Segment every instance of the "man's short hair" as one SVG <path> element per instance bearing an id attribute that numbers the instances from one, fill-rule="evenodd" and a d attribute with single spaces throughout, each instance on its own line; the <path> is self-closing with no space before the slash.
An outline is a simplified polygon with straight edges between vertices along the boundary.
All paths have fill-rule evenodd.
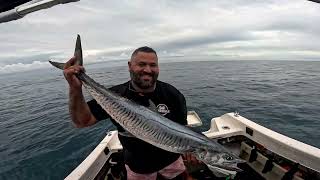
<path id="1" fill-rule="evenodd" d="M 137 55 L 138 52 L 153 53 L 157 56 L 157 54 L 155 50 L 147 46 L 145 46 L 137 48 L 133 53 L 132 52 L 131 59 L 136 55 Z"/>

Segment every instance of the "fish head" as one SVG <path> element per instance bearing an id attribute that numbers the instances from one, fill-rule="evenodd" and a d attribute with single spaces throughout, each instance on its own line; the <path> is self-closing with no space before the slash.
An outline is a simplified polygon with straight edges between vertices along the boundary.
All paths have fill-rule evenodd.
<path id="1" fill-rule="evenodd" d="M 239 172 L 243 171 L 238 167 L 236 166 L 240 163 L 245 163 L 246 161 L 241 159 L 233 154 L 226 152 L 222 152 L 220 153 L 215 155 L 216 157 L 215 156 L 216 161 L 214 161 L 211 163 L 209 164 L 212 166 L 218 167 L 226 170 Z"/>
<path id="2" fill-rule="evenodd" d="M 245 163 L 246 161 L 241 159 L 237 156 L 230 152 L 225 149 L 213 149 L 199 148 L 194 152 L 192 152 L 196 155 L 197 159 L 203 162 L 208 166 L 213 167 L 217 167 L 217 169 L 223 169 L 227 171 L 239 172 L 243 171 L 237 166 L 239 163 Z"/>

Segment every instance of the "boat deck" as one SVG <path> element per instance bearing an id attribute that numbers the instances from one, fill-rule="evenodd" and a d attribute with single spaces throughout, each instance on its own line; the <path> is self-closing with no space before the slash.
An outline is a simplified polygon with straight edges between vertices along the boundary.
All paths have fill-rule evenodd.
<path id="1" fill-rule="evenodd" d="M 243 159 L 247 161 L 246 163 L 237 165 L 244 171 L 237 174 L 233 179 L 267 179 L 273 180 L 288 179 L 299 180 L 303 179 L 312 180 L 320 180 L 320 150 L 316 148 L 270 130 L 234 113 L 228 113 L 212 119 L 210 129 L 203 134 L 216 141 Z M 93 151 L 76 169 L 65 178 L 67 180 L 95 180 L 126 179 L 126 175 L 122 157 L 122 147 L 119 140 L 117 131 L 110 131 L 97 147 Z M 185 163 L 189 173 L 188 180 L 195 179 L 226 179 L 215 177 L 204 164 L 193 165 Z M 188 113 L 188 123 L 191 128 L 202 124 L 198 115 L 194 111 Z"/>

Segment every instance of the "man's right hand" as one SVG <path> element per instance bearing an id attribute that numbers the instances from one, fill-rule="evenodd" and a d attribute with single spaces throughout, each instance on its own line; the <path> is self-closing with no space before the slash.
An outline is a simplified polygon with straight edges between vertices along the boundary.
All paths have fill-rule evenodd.
<path id="1" fill-rule="evenodd" d="M 83 72 L 85 71 L 83 67 L 84 66 L 76 65 L 75 66 L 76 58 L 77 57 L 72 57 L 69 61 L 65 63 L 63 74 L 64 74 L 65 78 L 68 82 L 71 89 L 81 89 L 82 85 L 82 83 L 76 76 L 79 72 Z"/>

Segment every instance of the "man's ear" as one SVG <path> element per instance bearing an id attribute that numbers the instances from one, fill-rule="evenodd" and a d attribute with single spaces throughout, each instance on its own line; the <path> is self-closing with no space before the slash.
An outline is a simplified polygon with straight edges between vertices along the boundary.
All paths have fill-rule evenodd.
<path id="1" fill-rule="evenodd" d="M 128 69 L 130 73 L 131 65 L 131 61 L 128 61 Z"/>

